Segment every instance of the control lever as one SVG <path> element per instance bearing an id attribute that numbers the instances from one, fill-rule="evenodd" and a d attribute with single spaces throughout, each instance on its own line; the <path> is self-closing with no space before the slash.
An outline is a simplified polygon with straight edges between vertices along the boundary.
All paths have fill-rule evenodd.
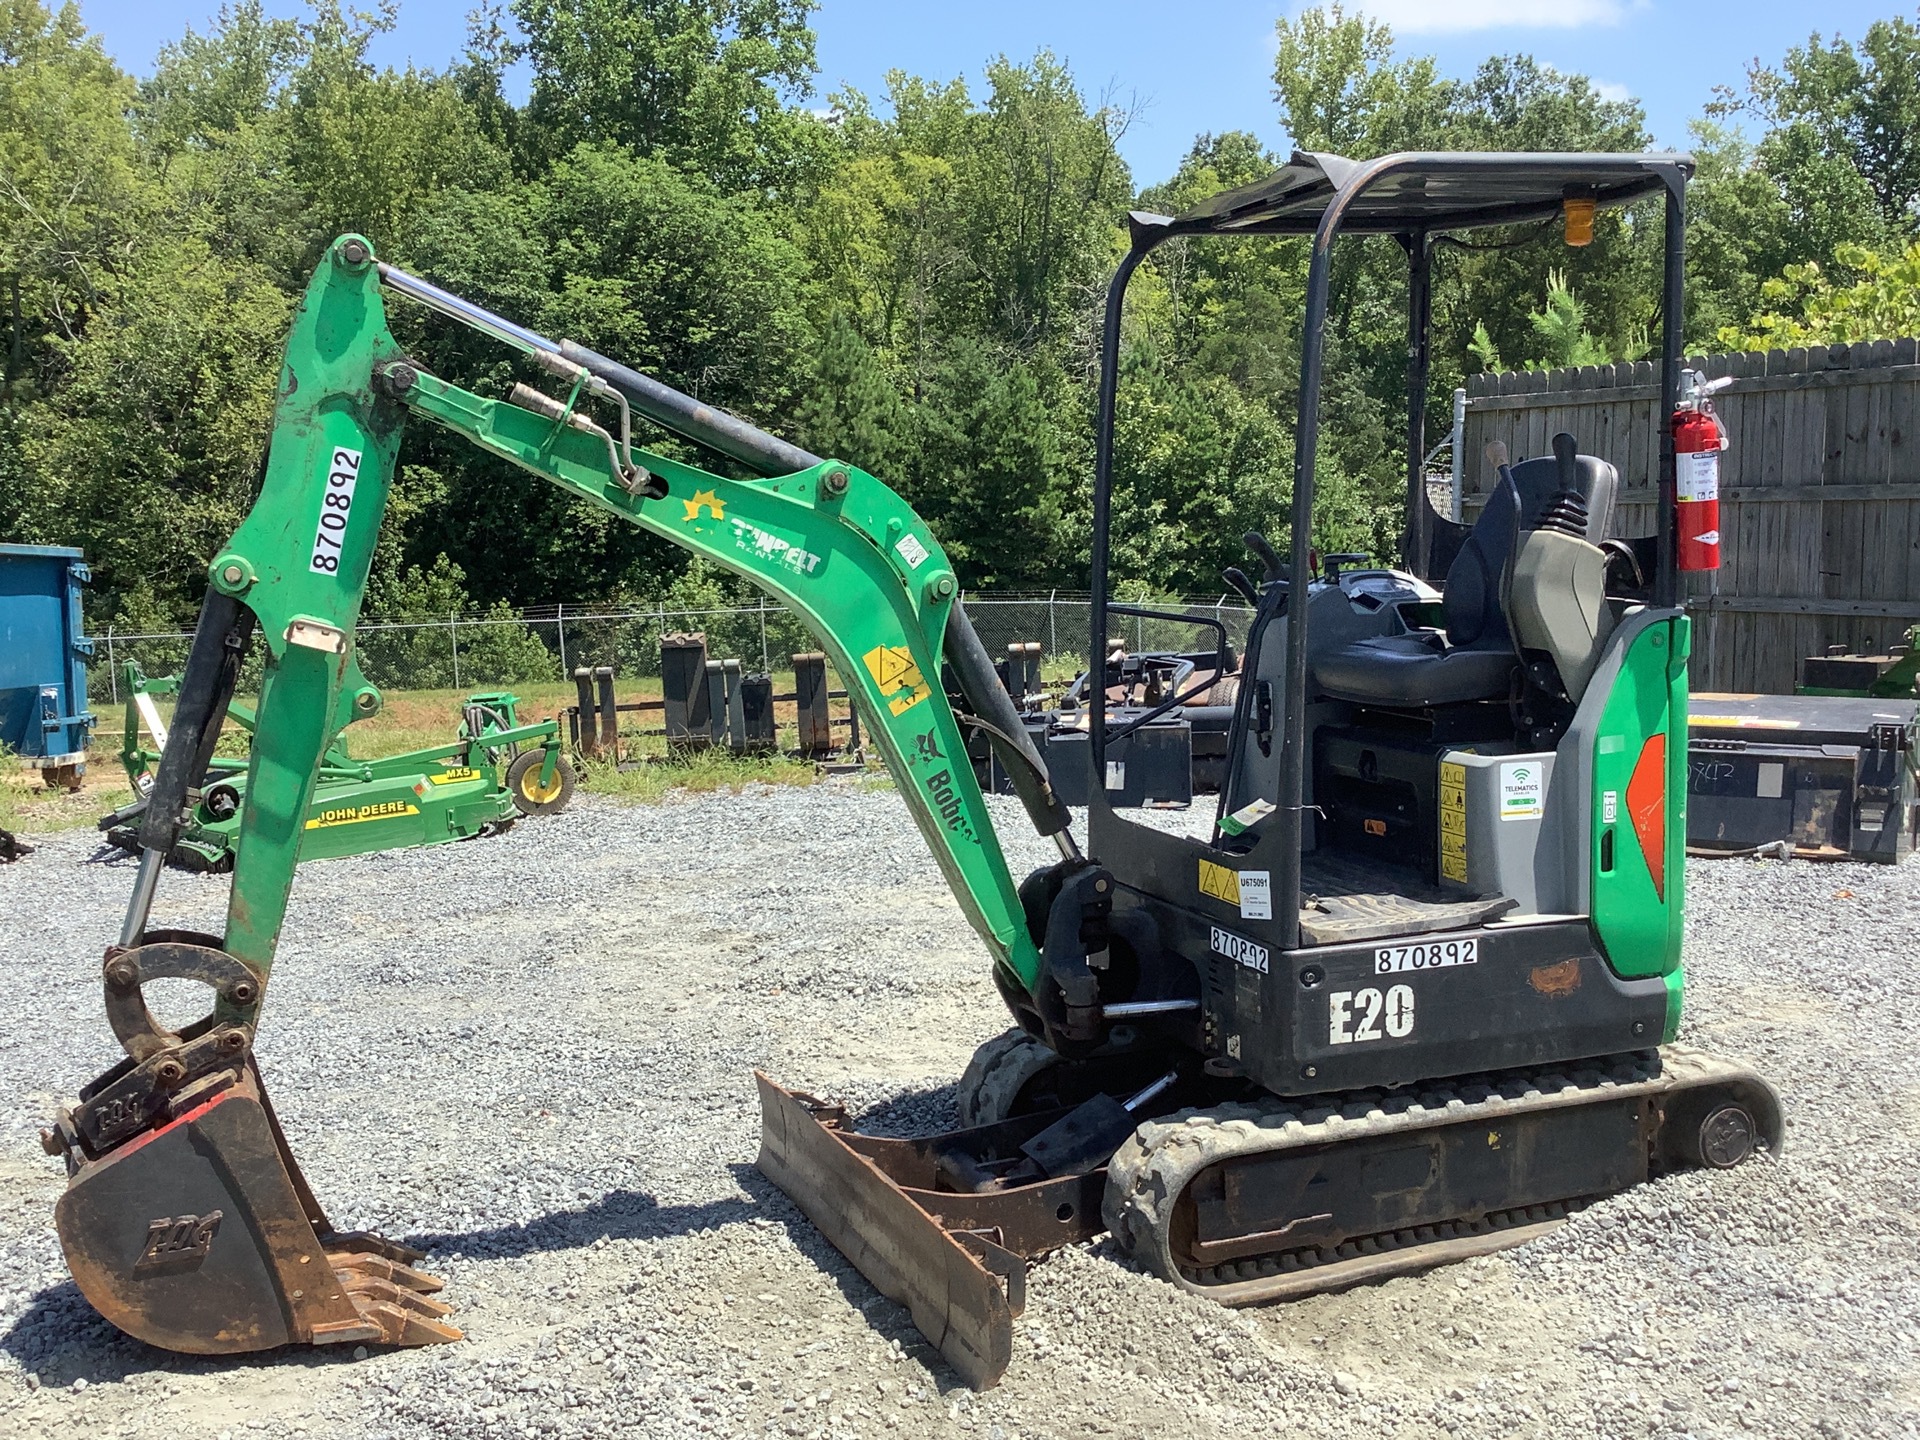
<path id="1" fill-rule="evenodd" d="M 1258 593 L 1247 575 L 1238 566 L 1228 566 L 1222 572 L 1222 577 L 1234 591 L 1247 601 L 1250 606 L 1258 607 Z"/>
<path id="2" fill-rule="evenodd" d="M 1557 476 L 1561 490 L 1578 496 L 1579 490 L 1577 472 L 1577 441 L 1572 434 L 1562 431 L 1554 435 L 1552 444 L 1557 464 Z"/>
<path id="3" fill-rule="evenodd" d="M 1263 583 L 1272 583 L 1285 577 L 1286 569 L 1277 553 L 1261 532 L 1249 531 L 1244 534 L 1243 542 L 1261 562 L 1263 569 Z"/>

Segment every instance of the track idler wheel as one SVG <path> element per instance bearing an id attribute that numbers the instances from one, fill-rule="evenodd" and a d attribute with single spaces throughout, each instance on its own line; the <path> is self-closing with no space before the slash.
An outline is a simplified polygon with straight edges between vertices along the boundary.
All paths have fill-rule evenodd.
<path id="1" fill-rule="evenodd" d="M 1731 1169 L 1749 1158 L 1761 1142 L 1759 1127 L 1750 1106 L 1733 1096 L 1721 1094 L 1692 1099 L 1669 1112 L 1661 1135 L 1672 1162 L 1709 1168 Z"/>
<path id="2" fill-rule="evenodd" d="M 75 1284 L 101 1315 L 134 1338 L 167 1350 L 203 1354 L 240 1353 L 295 1343 L 429 1344 L 462 1338 L 444 1319 L 451 1307 L 431 1297 L 443 1283 L 415 1268 L 421 1254 L 373 1235 L 334 1233 L 287 1148 L 250 1053 L 251 1026 L 230 1017 L 257 1013 L 260 977 L 211 938 L 171 931 L 107 956 L 108 1012 L 130 1058 L 91 1083 L 42 1141 L 68 1162 L 69 1187 L 56 1206 L 56 1227 Z M 213 986 L 224 1004 L 214 1013 L 174 1034 L 157 1026 L 138 993 L 145 980 L 195 978 Z"/>

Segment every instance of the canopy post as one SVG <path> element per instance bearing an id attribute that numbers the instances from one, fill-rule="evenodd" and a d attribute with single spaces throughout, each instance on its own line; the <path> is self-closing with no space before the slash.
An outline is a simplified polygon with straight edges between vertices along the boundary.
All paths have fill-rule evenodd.
<path id="1" fill-rule="evenodd" d="M 1672 607 L 1679 603 L 1677 560 L 1677 482 L 1672 417 L 1678 405 L 1684 341 L 1685 242 L 1684 177 L 1671 170 L 1667 175 L 1662 358 L 1661 410 L 1655 421 L 1660 440 L 1658 488 L 1658 555 L 1654 599 L 1657 606 Z"/>
<path id="2" fill-rule="evenodd" d="M 1426 401 L 1431 359 L 1430 337 L 1433 247 L 1425 230 L 1416 231 L 1401 236 L 1409 257 L 1407 413 L 1407 463 L 1406 526 L 1403 537 L 1403 568 L 1422 579 L 1430 579 L 1427 570 L 1431 548 L 1431 508 L 1426 496 Z"/>
<path id="3" fill-rule="evenodd" d="M 1089 749 L 1093 776 L 1105 776 L 1105 670 L 1108 635 L 1111 493 L 1119 356 L 1126 289 L 1140 262 L 1168 235 L 1171 222 L 1162 216 L 1135 213 L 1129 216 L 1133 243 L 1110 281 L 1105 304 L 1100 363 L 1100 385 L 1097 416 L 1089 586 L 1091 593 L 1089 675 L 1099 677 L 1089 687 Z M 1106 802 L 1103 783 L 1090 786 L 1089 804 L 1097 808 Z"/>

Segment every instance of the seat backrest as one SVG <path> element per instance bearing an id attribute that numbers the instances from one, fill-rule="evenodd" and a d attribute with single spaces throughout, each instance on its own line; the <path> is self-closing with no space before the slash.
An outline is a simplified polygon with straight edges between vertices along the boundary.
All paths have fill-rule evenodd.
<path id="1" fill-rule="evenodd" d="M 1578 705 L 1614 627 L 1613 613 L 1606 603 L 1606 556 L 1596 545 L 1557 529 L 1534 529 L 1524 533 L 1513 564 L 1508 601 L 1509 624 L 1522 649 L 1550 658 L 1569 700 Z"/>
<path id="2" fill-rule="evenodd" d="M 1614 466 L 1594 456 L 1578 455 L 1575 462 L 1575 489 L 1586 507 L 1588 518 L 1583 538 L 1596 545 L 1607 536 L 1612 520 L 1618 488 L 1618 474 Z M 1557 459 L 1550 455 L 1521 461 L 1510 468 L 1520 497 L 1522 529 L 1538 527 L 1554 498 L 1562 489 Z"/>
<path id="3" fill-rule="evenodd" d="M 1514 490 L 1503 483 L 1492 492 L 1448 570 L 1442 593 L 1447 639 L 1455 647 L 1497 648 L 1512 645 L 1502 605 L 1502 578 L 1510 556 L 1519 519 Z"/>

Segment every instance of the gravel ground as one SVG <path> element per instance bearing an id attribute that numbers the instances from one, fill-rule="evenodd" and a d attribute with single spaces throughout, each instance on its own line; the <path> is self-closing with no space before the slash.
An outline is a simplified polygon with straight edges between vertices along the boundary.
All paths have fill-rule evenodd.
<path id="1" fill-rule="evenodd" d="M 895 798 L 887 791 L 839 785 L 625 808 L 594 800 L 490 842 L 316 864 L 302 870 L 258 1049 L 296 1152 L 339 1226 L 378 1228 L 426 1249 L 470 1338 L 460 1345 L 366 1357 L 322 1349 L 206 1362 L 129 1342 L 93 1315 L 66 1278 L 50 1220 L 63 1181 L 34 1138 L 57 1104 L 116 1056 L 94 976 L 129 891 L 131 867 L 70 832 L 0 876 L 0 1239 L 0 1435 L 405 1437 L 974 1434 L 985 1440 L 1102 1435 L 1567 1436 L 1920 1436 L 1920 1252 L 1916 1001 L 1904 967 L 1920 924 L 1920 862 L 1899 870 L 1759 861 L 1691 862 L 1689 1038 L 1755 1064 L 1784 1091 L 1791 1123 L 1785 1157 L 1728 1173 L 1679 1175 L 1586 1210 L 1549 1238 L 1505 1255 L 1284 1306 L 1230 1313 L 1174 1292 L 1092 1244 L 1037 1266 L 1003 1386 L 977 1397 L 754 1170 L 758 1119 L 749 1069 L 870 1107 L 893 1129 L 951 1123 L 951 1085 L 975 1046 L 1005 1025 L 982 954 Z M 218 929 L 223 880 L 169 875 L 156 923 Z M 1017 867 L 1047 858 L 1009 806 L 1002 818 Z"/>

